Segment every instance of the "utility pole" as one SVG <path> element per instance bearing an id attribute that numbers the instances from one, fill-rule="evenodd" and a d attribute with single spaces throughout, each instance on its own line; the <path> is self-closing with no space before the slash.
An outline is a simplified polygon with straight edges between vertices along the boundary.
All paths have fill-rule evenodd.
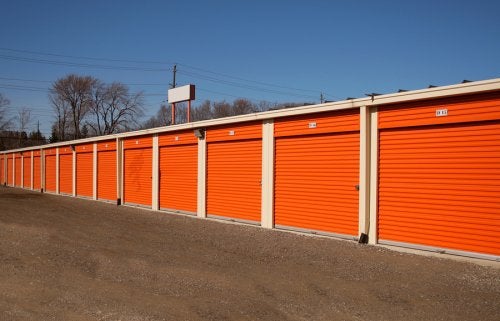
<path id="1" fill-rule="evenodd" d="M 40 136 L 41 136 L 40 132 L 39 119 L 37 122 L 37 132 L 36 134 L 38 146 L 40 143 Z"/>
<path id="2" fill-rule="evenodd" d="M 177 66 L 178 65 L 174 64 L 173 71 L 173 81 L 171 85 L 171 88 L 176 88 L 176 78 Z"/>
<path id="3" fill-rule="evenodd" d="M 320 103 L 324 103 L 325 101 L 323 93 L 321 91 L 320 96 Z"/>
<path id="4" fill-rule="evenodd" d="M 178 65 L 174 64 L 173 71 L 173 81 L 171 85 L 171 88 L 176 88 L 176 78 L 177 66 Z M 172 125 L 176 124 L 175 123 L 176 112 L 175 111 L 175 103 L 172 103 L 172 112 L 171 119 L 172 117 L 171 124 Z"/>

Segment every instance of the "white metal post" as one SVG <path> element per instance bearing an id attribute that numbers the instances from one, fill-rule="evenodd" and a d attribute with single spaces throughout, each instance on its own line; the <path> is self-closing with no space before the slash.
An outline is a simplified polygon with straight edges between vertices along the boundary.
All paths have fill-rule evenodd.
<path id="1" fill-rule="evenodd" d="M 379 138 L 378 129 L 378 115 L 376 106 L 371 109 L 370 117 L 371 119 L 371 133 L 370 138 L 371 142 L 370 147 L 370 197 L 369 195 L 370 202 L 369 213 L 370 211 L 369 236 L 369 244 L 377 244 L 378 242 L 377 226 L 378 222 L 378 142 Z"/>
<path id="2" fill-rule="evenodd" d="M 73 147 L 72 148 L 72 196 L 75 197 L 76 195 L 76 188 L 77 180 L 76 173 L 77 169 L 76 150 L 76 146 L 75 146 Z"/>
<path id="3" fill-rule="evenodd" d="M 25 188 L 24 183 L 24 156 L 25 158 L 24 153 L 25 152 L 21 153 L 21 167 L 20 172 L 21 170 L 20 180 L 21 180 L 20 184 L 21 188 Z"/>
<path id="4" fill-rule="evenodd" d="M 59 163 L 60 165 L 59 158 L 59 148 L 56 148 L 56 194 L 59 194 L 59 176 L 60 178 L 59 169 Z"/>
<path id="5" fill-rule="evenodd" d="M 159 210 L 159 138 L 157 134 L 153 135 L 152 158 L 152 210 Z"/>
<path id="6" fill-rule="evenodd" d="M 46 173 L 45 168 L 45 151 L 46 150 L 42 149 L 40 151 L 41 162 L 40 160 L 41 174 L 41 191 L 42 193 L 46 190 L 45 185 L 45 177 Z"/>
<path id="7" fill-rule="evenodd" d="M 263 121 L 262 153 L 262 167 L 261 190 L 261 226 L 267 228 L 274 228 L 274 121 L 271 119 Z"/>
<path id="8" fill-rule="evenodd" d="M 94 143 L 93 146 L 93 180 L 92 178 L 93 184 L 93 200 L 97 200 L 97 179 L 98 171 L 97 173 L 98 167 L 98 163 L 97 165 L 98 160 L 97 143 Z"/>
<path id="9" fill-rule="evenodd" d="M 370 190 L 369 186 L 370 178 L 370 118 L 369 107 L 363 105 L 360 109 L 360 136 L 359 181 L 359 195 L 358 193 L 359 199 L 359 235 L 363 234 L 368 235 L 369 223 L 369 198 Z"/>
<path id="10" fill-rule="evenodd" d="M 202 218 L 206 218 L 206 171 L 207 143 L 205 137 L 198 137 L 198 170 L 197 177 L 198 175 L 197 196 L 197 216 Z"/>
<path id="11" fill-rule="evenodd" d="M 123 195 L 124 197 L 123 188 L 123 176 L 124 172 L 123 167 L 123 152 L 124 154 L 122 139 L 121 141 L 118 137 L 116 140 L 116 166 L 117 200 L 117 204 L 120 205 L 124 203 L 124 202 Z"/>
<path id="12" fill-rule="evenodd" d="M 31 172 L 30 185 L 30 189 L 33 190 L 34 188 L 34 172 L 35 174 L 34 167 L 34 151 L 31 151 L 31 161 L 30 159 L 31 167 Z"/>
<path id="13" fill-rule="evenodd" d="M 12 176 L 12 186 L 15 186 L 15 173 L 16 169 L 15 162 L 15 153 L 13 153 L 12 156 L 12 169 L 13 167 Z"/>

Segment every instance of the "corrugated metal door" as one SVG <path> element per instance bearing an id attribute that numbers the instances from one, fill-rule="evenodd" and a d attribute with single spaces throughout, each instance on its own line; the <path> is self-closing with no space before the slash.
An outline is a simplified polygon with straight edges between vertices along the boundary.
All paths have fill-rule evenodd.
<path id="1" fill-rule="evenodd" d="M 150 206 L 152 203 L 152 136 L 147 136 L 145 137 L 132 138 L 124 140 L 124 197 L 124 202 L 128 204 Z"/>
<path id="2" fill-rule="evenodd" d="M 164 209 L 196 213 L 197 207 L 197 166 L 198 150 L 197 139 L 191 131 L 169 134 L 163 134 L 159 136 L 159 161 L 160 179 L 159 186 L 160 208 Z"/>
<path id="3" fill-rule="evenodd" d="M 22 165 L 23 167 L 22 160 L 22 156 L 19 152 L 18 154 L 15 154 L 15 186 L 20 187 L 22 186 Z"/>
<path id="4" fill-rule="evenodd" d="M 56 150 L 54 149 L 48 149 L 44 151 L 45 153 L 45 190 L 48 192 L 56 192 Z"/>
<path id="5" fill-rule="evenodd" d="M 9 186 L 13 186 L 14 173 L 13 170 L 14 170 L 13 165 L 13 154 L 8 154 L 10 155 L 7 155 L 7 177 L 7 185 Z"/>
<path id="6" fill-rule="evenodd" d="M 33 189 L 36 190 L 40 190 L 41 188 L 41 161 L 40 152 L 38 151 L 34 151 L 33 160 Z"/>
<path id="7" fill-rule="evenodd" d="M 93 197 L 93 144 L 86 144 L 84 145 L 79 145 L 75 147 L 76 155 L 76 195 L 79 196 L 89 197 Z"/>
<path id="8" fill-rule="evenodd" d="M 356 236 L 358 232 L 358 216 L 359 193 L 356 187 L 359 182 L 359 111 L 346 111 L 287 118 L 275 120 L 275 226 L 280 227 L 289 227 L 301 230 L 314 230 L 348 236 Z"/>
<path id="9" fill-rule="evenodd" d="M 500 100 L 497 94 L 475 97 L 464 97 L 383 109 L 379 111 L 379 201 L 378 224 L 378 233 L 380 242 L 392 242 L 421 245 L 463 251 L 500 255 L 500 244 L 497 239 L 500 234 L 500 124 Z"/>
<path id="10" fill-rule="evenodd" d="M 230 126 L 225 126 L 207 130 L 206 138 L 207 142 L 207 214 L 252 222 L 260 222 L 261 202 L 262 154 L 262 123 L 241 124 Z"/>
<path id="11" fill-rule="evenodd" d="M 116 141 L 105 141 L 97 144 L 97 198 L 102 200 L 117 201 L 117 193 L 116 189 L 117 185 L 116 178 Z"/>
<path id="12" fill-rule="evenodd" d="M 27 152 L 24 154 L 23 163 L 23 187 L 29 189 L 31 188 L 31 174 L 32 176 L 31 169 L 31 152 Z"/>
<path id="13" fill-rule="evenodd" d="M 69 195 L 73 193 L 73 153 L 71 147 L 67 146 L 68 147 L 60 147 L 59 150 L 59 192 L 62 194 L 67 194 Z"/>

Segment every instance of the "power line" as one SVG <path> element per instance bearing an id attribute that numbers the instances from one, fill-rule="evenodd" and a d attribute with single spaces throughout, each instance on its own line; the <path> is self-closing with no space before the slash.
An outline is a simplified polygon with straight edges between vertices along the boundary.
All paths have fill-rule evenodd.
<path id="1" fill-rule="evenodd" d="M 0 88 L 9 89 L 20 90 L 33 91 L 46 92 L 50 92 L 49 88 L 36 87 L 19 85 L 11 84 L 0 84 Z M 255 100 L 236 95 L 211 90 L 198 86 L 195 88 L 200 91 L 207 92 L 229 97 L 238 98 L 243 98 L 248 99 L 252 101 L 257 101 Z M 44 80 L 36 80 L 26 79 L 14 78 L 0 77 L 0 79 L 8 80 L 12 80 L 32 82 L 36 82 L 47 83 L 52 81 Z M 166 96 L 166 93 L 144 93 L 143 96 Z M 124 84 L 127 85 L 133 85 L 131 84 Z M 136 84 L 139 85 L 144 85 L 142 84 Z"/>
<path id="2" fill-rule="evenodd" d="M 149 61 L 142 60 L 120 59 L 100 58 L 83 56 L 67 55 L 35 51 L 22 50 L 2 47 L 0 50 L 21 53 L 36 55 L 41 55 L 65 58 L 78 59 L 82 59 L 98 61 L 117 62 L 122 62 L 140 64 L 148 64 L 165 65 L 178 64 L 189 69 L 197 70 L 201 72 L 216 75 L 223 77 L 264 86 L 305 92 L 318 93 L 319 90 L 306 89 L 280 85 L 259 81 L 252 80 L 217 72 L 212 71 L 202 68 L 186 64 L 171 62 Z M 140 70 L 140 68 L 134 67 L 111 66 L 95 65 L 81 64 L 93 68 L 103 68 L 108 69 L 125 68 L 125 70 L 133 69 L 131 70 Z M 148 71 L 170 71 L 172 70 L 150 69 L 144 69 Z M 47 63 L 63 64 L 65 62 L 53 61 L 48 61 Z M 0 58 L 5 57 L 12 59 L 17 58 L 12 56 L 0 56 Z M 326 95 L 338 99 L 338 98 L 333 95 L 325 93 Z M 65 63 L 67 64 L 76 65 L 80 65 L 77 63 Z M 31 58 L 23 58 L 25 59 L 38 60 Z"/>
<path id="3" fill-rule="evenodd" d="M 7 48 L 0 48 L 0 50 L 15 52 L 21 53 L 25 53 L 38 55 L 42 55 L 58 57 L 66 58 L 79 59 L 83 59 L 99 61 L 118 62 L 134 63 L 141 64 L 155 64 L 168 65 L 175 64 L 175 62 L 165 62 L 145 61 L 137 60 L 121 59 L 117 59 L 101 58 L 82 56 L 66 55 L 50 53 L 45 52 L 33 51 L 15 49 Z"/>
<path id="4" fill-rule="evenodd" d="M 0 59 L 26 62 L 47 64 L 52 65 L 56 65 L 74 67 L 78 67 L 98 69 L 120 70 L 125 71 L 136 71 L 157 72 L 161 72 L 170 71 L 170 69 L 159 69 L 145 68 L 122 66 L 100 65 L 68 62 L 52 60 L 33 58 L 18 57 L 5 55 L 0 55 Z"/>
<path id="5" fill-rule="evenodd" d="M 285 92 L 276 90 L 259 87 L 254 86 L 250 85 L 246 85 L 213 77 L 187 71 L 181 71 L 180 69 L 179 73 L 191 76 L 197 78 L 207 80 L 212 82 L 225 84 L 228 85 L 245 89 L 248 89 L 256 91 L 263 92 L 278 94 L 287 96 L 302 97 L 315 98 L 317 97 L 307 94 L 301 94 Z"/>

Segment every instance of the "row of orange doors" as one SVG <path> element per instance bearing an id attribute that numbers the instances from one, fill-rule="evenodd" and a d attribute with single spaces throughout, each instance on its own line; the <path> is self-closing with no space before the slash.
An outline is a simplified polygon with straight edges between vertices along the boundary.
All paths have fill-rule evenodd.
<path id="1" fill-rule="evenodd" d="M 500 255 L 500 244 L 494 240 L 500 232 L 500 134 L 499 112 L 500 100 L 497 94 L 492 96 L 440 101 L 429 101 L 414 105 L 380 108 L 379 113 L 378 203 L 377 233 L 381 242 L 445 248 L 453 250 Z M 311 230 L 350 236 L 358 236 L 359 178 L 359 113 L 348 111 L 276 119 L 274 125 L 274 222 L 277 227 Z M 206 208 L 207 215 L 259 223 L 261 208 L 262 150 L 262 123 L 256 122 L 207 129 Z M 182 138 L 176 145 L 160 147 L 160 207 L 195 212 L 196 194 L 196 143 L 182 143 Z M 125 202 L 150 206 L 152 198 L 152 137 L 130 139 L 125 148 Z M 436 103 L 442 109 L 457 110 L 456 116 L 443 119 L 436 117 Z M 462 110 L 481 107 L 483 111 L 473 118 Z M 169 177 L 176 177 L 175 181 L 168 182 Z M 176 199 L 181 200 L 178 204 L 170 203 Z"/>
<path id="2" fill-rule="evenodd" d="M 275 222 L 277 226 L 311 229 L 340 234 L 355 236 L 358 230 L 358 193 L 356 189 L 359 172 L 359 113 L 331 113 L 312 118 L 296 118 L 290 126 L 290 120 L 275 123 L 276 146 L 275 205 Z M 234 219 L 259 224 L 261 219 L 262 159 L 262 122 L 253 122 L 236 126 L 223 126 L 206 130 L 207 153 L 206 182 L 206 211 L 208 216 Z M 159 136 L 159 198 L 160 208 L 194 213 L 197 209 L 197 167 L 198 153 L 197 140 L 191 131 Z M 152 202 L 153 160 L 153 138 L 148 136 L 124 140 L 124 203 L 151 206 Z M 316 126 L 309 126 L 313 121 Z"/>
<path id="3" fill-rule="evenodd" d="M 500 229 L 500 100 L 498 94 L 483 95 L 414 103 L 380 108 L 378 112 L 378 151 L 377 232 L 380 241 L 441 248 L 496 255 L 500 255 L 500 244 L 495 241 Z M 359 113 L 355 110 L 275 119 L 274 127 L 274 222 L 277 227 L 311 230 L 350 236 L 358 236 L 359 172 Z M 262 122 L 251 122 L 206 129 L 206 211 L 208 215 L 259 223 L 261 218 L 262 162 Z M 159 207 L 165 209 L 193 213 L 197 212 L 198 143 L 191 130 L 179 133 L 159 135 L 159 173 L 153 173 L 153 136 L 144 136 L 124 139 L 123 171 L 124 203 L 152 206 L 153 174 L 159 174 Z M 100 142 L 98 149 L 98 196 L 103 195 L 103 185 L 113 201 L 116 197 L 116 145 L 106 150 Z M 77 149 L 77 195 L 90 195 L 91 183 L 81 184 L 90 176 L 91 169 L 78 164 L 90 164 L 91 155 Z M 55 192 L 55 153 L 46 150 L 46 190 Z M 8 185 L 19 176 L 12 173 L 13 160 L 10 156 L 6 163 Z M 71 168 L 60 159 L 61 171 Z M 72 191 L 60 181 L 61 192 Z"/>
<path id="4" fill-rule="evenodd" d="M 116 145 L 115 141 L 105 141 L 97 144 L 97 199 L 112 201 L 116 201 L 117 197 L 116 188 Z M 93 184 L 94 178 L 94 161 L 93 144 L 85 144 L 75 146 L 76 157 L 75 162 L 75 192 L 76 196 L 89 197 L 93 197 L 94 188 Z M 73 193 L 73 150 L 69 147 L 63 147 L 59 149 L 59 193 L 70 195 Z M 47 149 L 45 152 L 45 188 L 47 192 L 56 193 L 56 163 L 57 157 L 55 149 Z"/>

